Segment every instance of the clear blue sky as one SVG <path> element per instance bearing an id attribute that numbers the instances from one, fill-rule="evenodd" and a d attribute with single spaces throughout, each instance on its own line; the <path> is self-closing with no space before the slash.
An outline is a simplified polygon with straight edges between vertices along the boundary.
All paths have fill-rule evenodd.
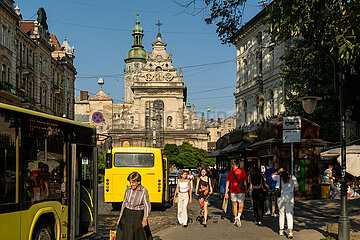
<path id="1" fill-rule="evenodd" d="M 137 0 L 133 1 L 123 0 L 17 0 L 24 20 L 37 18 L 36 12 L 39 7 L 45 7 L 50 32 L 56 35 L 61 44 L 65 37 L 75 49 L 75 58 L 74 63 L 78 73 L 75 86 L 75 94 L 79 96 L 79 90 L 88 90 L 92 95 L 100 89 L 97 83 L 97 78 L 103 76 L 105 83 L 102 89 L 118 102 L 123 101 L 124 93 L 124 85 L 123 70 L 125 66 L 124 59 L 132 44 L 131 28 L 135 25 L 137 8 L 140 12 L 139 21 L 144 30 L 143 44 L 146 51 L 152 51 L 151 43 L 156 40 L 157 28 L 156 24 L 159 19 L 163 23 L 161 27 L 162 39 L 168 44 L 167 51 L 172 53 L 174 66 L 183 68 L 184 82 L 188 89 L 188 94 L 191 104 L 195 104 L 196 110 L 199 115 L 209 107 L 211 108 L 210 117 L 214 117 L 214 107 L 218 117 L 234 115 L 235 111 L 235 106 L 233 94 L 236 90 L 236 67 L 235 63 L 236 49 L 233 45 L 222 45 L 215 31 L 216 25 L 206 25 L 203 20 L 204 12 L 191 16 L 192 7 L 186 12 L 172 0 Z M 244 11 L 243 24 L 261 10 L 256 0 L 248 0 Z M 208 63 L 219 63 L 203 66 L 196 66 Z M 189 0 L 177 0 L 177 2 L 184 3 Z M 223 64 L 217 62 L 229 61 Z M 197 0 L 200 4 L 202 0 Z"/>

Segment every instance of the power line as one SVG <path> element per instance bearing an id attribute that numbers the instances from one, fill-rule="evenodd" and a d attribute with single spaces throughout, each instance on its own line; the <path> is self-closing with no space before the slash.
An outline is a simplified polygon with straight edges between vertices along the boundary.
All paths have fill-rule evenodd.
<path id="1" fill-rule="evenodd" d="M 202 93 L 210 92 L 215 91 L 221 90 L 224 89 L 234 88 L 234 87 L 232 84 L 231 86 L 227 86 L 219 88 L 215 88 L 202 91 L 194 92 L 190 94 L 192 95 Z"/>
<path id="2" fill-rule="evenodd" d="M 49 20 L 49 22 L 67 25 L 82 27 L 89 28 L 105 30 L 119 31 L 126 32 L 131 32 L 131 30 L 129 29 L 124 29 L 111 27 L 99 26 L 90 25 L 80 24 L 65 22 L 58 21 L 54 20 Z M 212 32 L 182 32 L 166 31 L 162 31 L 163 33 L 170 34 L 180 34 L 199 35 L 213 35 L 216 33 Z M 157 33 L 157 31 L 154 31 L 144 30 L 145 34 L 146 32 L 153 33 Z"/>

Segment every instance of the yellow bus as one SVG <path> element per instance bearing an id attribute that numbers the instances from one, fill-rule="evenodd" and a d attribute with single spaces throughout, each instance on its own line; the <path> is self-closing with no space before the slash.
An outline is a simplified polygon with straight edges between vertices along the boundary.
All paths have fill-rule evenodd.
<path id="1" fill-rule="evenodd" d="M 148 189 L 150 202 L 154 204 L 163 204 L 164 202 L 168 202 L 169 198 L 168 193 L 168 165 L 167 158 L 163 157 L 161 149 L 157 148 L 143 147 L 115 147 L 110 150 L 107 155 L 104 183 L 104 198 L 106 203 L 112 203 L 113 208 L 119 208 L 122 201 L 123 201 L 126 188 L 128 184 L 127 178 L 130 173 L 136 171 L 140 173 L 142 178 L 141 184 Z"/>
<path id="2" fill-rule="evenodd" d="M 5 104 L 0 103 L 0 231 L 1 239 L 12 240 L 35 240 L 48 239 L 52 240 L 73 239 L 88 234 L 92 231 L 96 231 L 97 223 L 97 193 L 97 161 L 96 132 L 94 127 L 66 119 Z"/>

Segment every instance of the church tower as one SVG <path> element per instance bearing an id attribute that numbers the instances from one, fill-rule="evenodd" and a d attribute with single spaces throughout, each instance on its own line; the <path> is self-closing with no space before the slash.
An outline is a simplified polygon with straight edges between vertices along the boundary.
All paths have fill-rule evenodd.
<path id="1" fill-rule="evenodd" d="M 125 103 L 133 103 L 133 95 L 131 87 L 135 81 L 138 81 L 138 76 L 140 70 L 146 62 L 146 52 L 142 44 L 142 39 L 144 35 L 143 33 L 143 29 L 140 25 L 139 17 L 139 13 L 137 13 L 137 19 L 135 23 L 136 25 L 132 28 L 133 44 L 132 49 L 128 51 L 127 56 L 124 60 L 126 64 L 126 69 L 124 70 L 125 82 Z"/>

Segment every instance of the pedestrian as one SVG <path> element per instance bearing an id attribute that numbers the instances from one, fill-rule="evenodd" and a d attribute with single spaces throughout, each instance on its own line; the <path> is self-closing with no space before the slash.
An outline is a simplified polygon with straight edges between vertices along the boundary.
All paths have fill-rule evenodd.
<path id="1" fill-rule="evenodd" d="M 247 187 L 247 178 L 246 174 L 244 170 L 239 168 L 239 161 L 237 160 L 233 160 L 232 163 L 232 170 L 229 171 L 227 175 L 227 179 L 226 188 L 225 198 L 229 198 L 228 192 L 229 193 L 230 191 L 231 196 L 231 200 L 233 209 L 234 219 L 234 225 L 240 227 L 241 225 L 241 215 L 243 211 L 245 198 L 245 194 Z"/>
<path id="2" fill-rule="evenodd" d="M 269 188 L 268 189 L 266 196 L 266 202 L 267 210 L 265 214 L 265 216 L 267 216 L 271 214 L 271 216 L 276 217 L 277 217 L 276 210 L 276 201 L 277 199 L 275 193 L 275 189 L 276 183 L 272 178 L 272 174 L 278 171 L 275 167 L 274 169 L 274 165 L 272 161 L 270 161 L 269 166 L 269 167 L 265 172 L 263 176 L 265 181 Z"/>
<path id="3" fill-rule="evenodd" d="M 335 177 L 334 178 L 332 171 L 333 173 L 332 169 L 333 171 L 333 165 L 331 164 L 329 164 L 328 168 L 324 171 L 322 179 L 323 183 L 324 182 L 330 183 L 330 187 L 331 191 L 334 191 L 335 187 L 334 185 L 334 181 Z"/>
<path id="4" fill-rule="evenodd" d="M 208 209 L 208 205 L 210 196 L 213 192 L 212 184 L 211 179 L 209 176 L 209 170 L 206 168 L 202 168 L 200 172 L 201 176 L 197 179 L 197 183 L 195 192 L 196 194 L 199 198 L 199 202 L 201 210 L 200 216 L 201 215 L 203 215 L 203 220 L 202 224 L 205 228 L 207 225 Z"/>
<path id="5" fill-rule="evenodd" d="M 193 188 L 193 183 L 195 179 L 195 177 L 192 173 L 191 169 L 189 167 L 188 174 L 187 178 L 190 180 L 191 190 L 193 193 L 195 190 L 194 186 Z"/>
<path id="6" fill-rule="evenodd" d="M 262 222 L 263 222 L 264 207 L 265 197 L 266 191 L 265 193 L 264 188 L 268 188 L 259 169 L 257 168 L 253 168 L 253 169 L 250 176 L 250 187 L 248 188 L 252 189 L 253 207 L 255 222 L 255 224 L 259 226 L 263 226 Z"/>
<path id="7" fill-rule="evenodd" d="M 223 199 L 226 191 L 226 187 L 227 173 L 225 169 L 222 169 L 219 174 L 219 188 L 221 199 Z"/>
<path id="8" fill-rule="evenodd" d="M 299 191 L 299 185 L 295 176 L 291 175 L 286 169 L 280 168 L 277 172 L 273 173 L 272 176 L 273 180 L 277 182 L 276 187 L 281 190 L 281 194 L 277 201 L 279 210 L 279 235 L 282 236 L 284 235 L 284 231 L 285 215 L 286 213 L 287 224 L 289 232 L 288 234 L 288 238 L 293 238 L 293 226 L 294 204 L 294 191 Z"/>
<path id="9" fill-rule="evenodd" d="M 141 185 L 141 175 L 137 172 L 132 172 L 127 179 L 130 183 L 130 186 L 127 186 L 119 217 L 117 223 L 117 227 L 116 240 L 134 240 L 132 239 L 141 240 L 148 240 L 152 239 L 151 233 L 148 224 L 148 218 L 151 208 L 148 191 L 146 188 Z"/>
<path id="10" fill-rule="evenodd" d="M 188 203 L 192 203 L 192 190 L 190 180 L 188 179 L 188 175 L 187 171 L 183 170 L 182 171 L 179 177 L 179 180 L 176 187 L 175 194 L 178 198 L 178 204 L 177 209 L 178 209 L 177 213 L 178 221 L 181 227 L 187 227 L 188 220 L 187 209 Z"/>

